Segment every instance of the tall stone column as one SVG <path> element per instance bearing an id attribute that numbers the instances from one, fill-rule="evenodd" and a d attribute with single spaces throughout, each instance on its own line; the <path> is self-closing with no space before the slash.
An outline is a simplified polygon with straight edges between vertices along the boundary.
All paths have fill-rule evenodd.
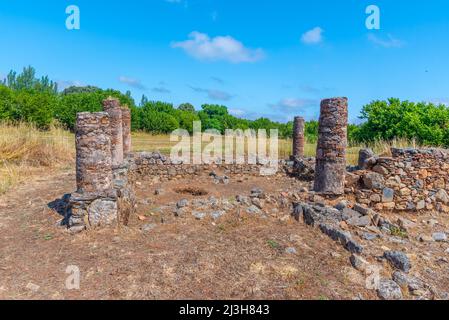
<path id="1" fill-rule="evenodd" d="M 319 123 L 319 133 L 317 149 L 314 190 L 319 193 L 325 194 L 336 195 L 344 194 L 346 167 L 347 132 L 348 114 L 348 98 L 333 98 L 331 99 L 322 100 Z"/>
<path id="2" fill-rule="evenodd" d="M 124 157 L 123 154 L 123 131 L 122 114 L 122 110 L 120 106 L 119 100 L 113 98 L 109 98 L 103 101 L 103 110 L 109 114 L 110 122 L 111 143 L 112 163 L 113 166 L 119 166 L 123 164 Z"/>
<path id="3" fill-rule="evenodd" d="M 300 117 L 295 117 L 294 119 L 293 130 L 293 157 L 296 158 L 303 158 L 304 156 L 305 137 L 304 136 L 305 122 L 304 118 Z"/>
<path id="4" fill-rule="evenodd" d="M 106 193 L 113 188 L 113 181 L 111 151 L 110 123 L 108 114 L 104 112 L 92 113 L 85 112 L 77 114 L 76 131 L 76 170 L 77 192 L 81 194 L 99 194 Z"/>
<path id="5" fill-rule="evenodd" d="M 131 132 L 131 110 L 128 108 L 122 108 L 122 114 L 123 134 L 123 152 L 125 156 L 132 151 Z"/>

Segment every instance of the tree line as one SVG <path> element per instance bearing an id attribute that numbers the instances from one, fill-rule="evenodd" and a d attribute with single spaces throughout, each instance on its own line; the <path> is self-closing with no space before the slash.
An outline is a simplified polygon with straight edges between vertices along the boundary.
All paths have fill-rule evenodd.
<path id="1" fill-rule="evenodd" d="M 202 130 L 215 129 L 223 133 L 227 129 L 278 129 L 280 138 L 288 138 L 292 137 L 293 122 L 279 123 L 263 117 L 255 120 L 242 119 L 231 115 L 226 106 L 211 104 L 204 104 L 199 111 L 190 103 L 184 103 L 178 106 L 166 102 L 150 101 L 145 95 L 137 105 L 129 91 L 125 93 L 111 89 L 103 89 L 92 86 L 71 86 L 60 92 L 56 83 L 47 77 L 37 78 L 34 67 L 26 67 L 19 75 L 12 70 L 0 84 L 0 121 L 29 122 L 44 130 L 56 122 L 70 130 L 74 130 L 76 114 L 83 111 L 96 112 L 102 110 L 102 101 L 108 97 L 114 97 L 120 100 L 121 104 L 130 108 L 132 116 L 132 129 L 157 134 L 165 134 L 179 128 L 192 132 L 193 128 L 193 121 L 202 121 Z M 349 125 L 348 130 L 349 139 L 354 142 L 369 142 L 380 139 L 389 141 L 395 138 L 415 139 L 422 144 L 449 147 L 449 107 L 443 104 L 416 103 L 392 98 L 386 101 L 375 101 L 363 106 L 360 117 L 364 122 L 359 125 Z M 318 121 L 307 121 L 305 129 L 307 141 L 316 142 L 318 134 Z"/>

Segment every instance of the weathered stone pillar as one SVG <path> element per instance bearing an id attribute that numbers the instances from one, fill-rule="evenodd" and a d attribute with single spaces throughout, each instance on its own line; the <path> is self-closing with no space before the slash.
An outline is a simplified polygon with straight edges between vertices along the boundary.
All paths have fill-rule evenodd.
<path id="1" fill-rule="evenodd" d="M 103 110 L 109 114 L 110 122 L 111 143 L 112 163 L 113 166 L 119 166 L 123 164 L 123 158 L 124 160 L 123 151 L 123 137 L 122 110 L 120 106 L 119 100 L 113 98 L 109 98 L 103 101 Z"/>
<path id="2" fill-rule="evenodd" d="M 304 118 L 300 117 L 295 117 L 294 119 L 293 130 L 293 157 L 296 158 L 303 158 L 304 156 L 305 137 L 304 136 L 305 123 Z"/>
<path id="3" fill-rule="evenodd" d="M 110 123 L 108 114 L 104 112 L 92 113 L 83 112 L 77 114 L 76 131 L 76 170 L 77 192 L 83 194 L 97 194 L 106 193 L 113 188 L 113 181 L 111 151 Z"/>
<path id="4" fill-rule="evenodd" d="M 123 136 L 123 150 L 124 156 L 125 156 L 132 151 L 131 132 L 131 110 L 128 108 L 122 108 L 122 116 Z"/>
<path id="5" fill-rule="evenodd" d="M 319 193 L 334 195 L 339 195 L 344 194 L 346 167 L 347 131 L 348 115 L 348 98 L 334 98 L 322 100 L 319 123 L 319 134 L 316 159 L 316 171 L 314 187 L 315 191 Z"/>

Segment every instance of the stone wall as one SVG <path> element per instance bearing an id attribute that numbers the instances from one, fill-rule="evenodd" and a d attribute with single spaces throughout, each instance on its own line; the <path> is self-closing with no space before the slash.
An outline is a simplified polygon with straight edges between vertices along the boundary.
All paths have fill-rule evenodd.
<path id="1" fill-rule="evenodd" d="M 266 164 L 262 163 L 256 164 L 215 164 L 185 164 L 178 161 L 174 161 L 158 152 L 141 152 L 128 155 L 129 160 L 132 164 L 132 171 L 136 177 L 148 176 L 149 177 L 158 177 L 164 179 L 184 178 L 203 175 L 208 175 L 216 171 L 219 171 L 228 176 L 239 175 L 247 175 L 258 176 L 263 175 L 264 168 L 268 168 Z M 284 175 L 289 171 L 292 175 L 294 171 L 294 161 L 279 160 L 277 175 Z"/>
<path id="2" fill-rule="evenodd" d="M 449 150 L 437 149 L 391 149 L 392 157 L 378 157 L 374 155 L 366 158 L 367 150 L 360 151 L 363 158 L 360 165 L 366 169 L 349 173 L 346 181 L 347 191 L 355 193 L 358 202 L 372 207 L 378 210 L 400 210 L 405 211 L 436 210 L 442 212 L 449 213 Z"/>

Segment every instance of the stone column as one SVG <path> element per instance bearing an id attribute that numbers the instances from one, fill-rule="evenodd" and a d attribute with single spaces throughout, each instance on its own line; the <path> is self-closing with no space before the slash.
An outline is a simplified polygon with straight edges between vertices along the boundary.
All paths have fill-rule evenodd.
<path id="1" fill-rule="evenodd" d="M 293 157 L 296 158 L 303 158 L 304 156 L 304 152 L 305 140 L 304 135 L 305 123 L 304 118 L 300 117 L 295 117 L 294 119 L 293 130 Z"/>
<path id="2" fill-rule="evenodd" d="M 113 188 L 112 162 L 111 155 L 110 123 L 108 114 L 104 112 L 92 113 L 85 112 L 77 114 L 76 131 L 76 170 L 77 192 L 81 194 L 99 194 L 106 193 Z"/>
<path id="3" fill-rule="evenodd" d="M 315 177 L 314 190 L 319 193 L 333 195 L 339 195 L 344 194 L 346 167 L 347 132 L 348 114 L 348 98 L 334 98 L 330 99 L 322 100 L 319 123 L 319 133 L 316 160 L 316 172 Z"/>
<path id="4" fill-rule="evenodd" d="M 113 98 L 109 98 L 103 101 L 103 110 L 109 114 L 110 122 L 111 143 L 112 161 L 112 166 L 119 166 L 123 164 L 123 158 L 124 160 L 123 151 L 123 137 L 122 110 L 120 106 L 119 100 Z"/>
<path id="5" fill-rule="evenodd" d="M 125 156 L 132 151 L 131 138 L 131 110 L 128 108 L 122 108 L 122 115 L 123 135 L 123 150 L 124 156 Z"/>

